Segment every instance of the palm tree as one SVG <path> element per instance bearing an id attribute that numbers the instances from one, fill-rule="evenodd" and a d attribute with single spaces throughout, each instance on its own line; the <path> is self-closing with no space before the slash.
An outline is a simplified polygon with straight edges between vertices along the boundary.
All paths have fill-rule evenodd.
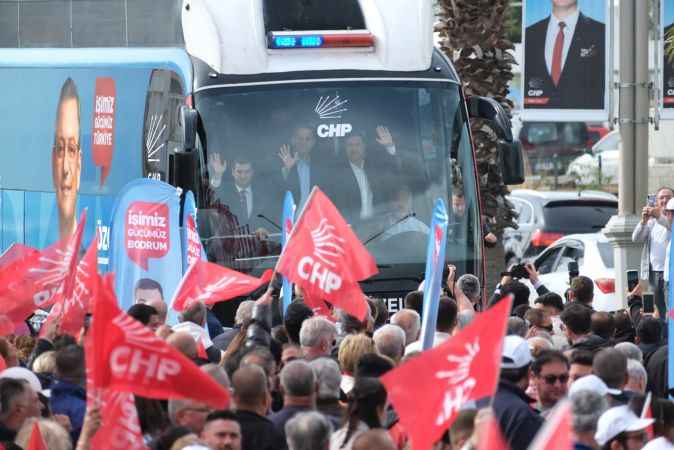
<path id="1" fill-rule="evenodd" d="M 440 36 L 440 48 L 453 62 L 462 80 L 464 90 L 467 96 L 475 95 L 495 98 L 509 113 L 514 105 L 507 98 L 509 82 L 513 79 L 512 68 L 515 59 L 508 51 L 514 49 L 513 43 L 506 39 L 506 24 L 510 0 L 437 0 L 438 20 L 434 29 Z M 498 147 L 496 133 L 487 121 L 480 119 L 471 119 L 471 126 L 476 152 L 481 195 L 482 211 L 493 223 L 492 231 L 499 237 L 499 245 L 487 252 L 487 288 L 489 292 L 495 284 L 504 265 L 504 250 L 500 241 L 504 228 L 516 227 L 514 207 L 505 197 L 509 192 L 502 179 L 498 162 Z"/>

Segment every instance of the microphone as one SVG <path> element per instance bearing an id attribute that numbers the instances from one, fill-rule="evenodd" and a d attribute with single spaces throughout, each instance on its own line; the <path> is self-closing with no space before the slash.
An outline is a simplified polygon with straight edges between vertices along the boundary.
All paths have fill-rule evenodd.
<path id="1" fill-rule="evenodd" d="M 275 227 L 280 231 L 282 231 L 282 230 L 281 226 L 264 215 L 262 214 L 257 214 L 257 217 L 262 219 L 269 223 Z"/>
<path id="2" fill-rule="evenodd" d="M 363 243 L 364 246 L 382 235 L 387 231 L 398 224 L 411 217 L 415 217 L 416 213 L 412 212 L 408 214 L 399 219 L 392 224 L 386 227 L 369 238 Z"/>

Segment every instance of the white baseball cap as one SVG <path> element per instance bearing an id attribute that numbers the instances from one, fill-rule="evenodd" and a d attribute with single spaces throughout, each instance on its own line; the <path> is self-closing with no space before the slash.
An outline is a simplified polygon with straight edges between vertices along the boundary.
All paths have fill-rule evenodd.
<path id="1" fill-rule="evenodd" d="M 531 363 L 532 360 L 530 348 L 526 340 L 519 336 L 513 335 L 505 336 L 502 352 L 502 363 L 501 367 L 504 369 L 518 369 L 526 366 Z"/>
<path id="2" fill-rule="evenodd" d="M 0 372 L 0 379 L 9 378 L 13 379 L 26 381 L 36 393 L 44 393 L 41 383 L 36 375 L 31 371 L 25 368 L 16 366 L 18 367 L 14 367 L 8 368 Z"/>
<path id="3" fill-rule="evenodd" d="M 622 432 L 631 432 L 644 430 L 654 422 L 654 419 L 645 419 L 637 417 L 626 405 L 622 405 L 608 409 L 600 417 L 597 424 L 597 430 L 595 435 L 595 439 L 600 446 L 603 446 Z"/>
<path id="4" fill-rule="evenodd" d="M 607 394 L 618 395 L 622 394 L 620 390 L 609 388 L 598 376 L 591 374 L 582 377 L 574 381 L 571 385 L 568 392 L 569 396 L 579 391 L 586 390 L 595 392 L 602 396 L 606 396 Z"/>
<path id="5" fill-rule="evenodd" d="M 668 201 L 665 207 L 665 210 L 674 210 L 674 198 L 673 198 L 669 200 Z"/>

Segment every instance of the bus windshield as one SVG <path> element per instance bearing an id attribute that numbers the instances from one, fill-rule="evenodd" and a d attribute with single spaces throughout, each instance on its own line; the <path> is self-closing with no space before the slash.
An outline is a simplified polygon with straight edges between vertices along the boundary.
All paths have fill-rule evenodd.
<path id="1" fill-rule="evenodd" d="M 280 218 L 284 193 L 291 190 L 300 210 L 313 186 L 318 186 L 329 196 L 381 267 L 424 263 L 432 208 L 437 197 L 446 201 L 450 217 L 447 259 L 464 268 L 469 260 L 473 271 L 479 258 L 479 223 L 473 155 L 458 86 L 448 82 L 378 81 L 299 83 L 207 88 L 196 92 L 194 101 L 201 118 L 200 143 L 203 153 L 205 201 L 199 212 L 199 227 L 209 260 L 247 272 L 273 267 L 280 251 Z"/>

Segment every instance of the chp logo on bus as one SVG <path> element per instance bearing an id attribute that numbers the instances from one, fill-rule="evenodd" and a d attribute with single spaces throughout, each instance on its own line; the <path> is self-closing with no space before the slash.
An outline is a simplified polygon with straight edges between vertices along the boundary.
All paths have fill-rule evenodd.
<path id="1" fill-rule="evenodd" d="M 314 109 L 316 113 L 321 120 L 338 120 L 342 118 L 342 113 L 347 112 L 348 108 L 344 106 L 349 102 L 345 98 L 343 101 L 337 93 L 334 97 L 328 96 L 321 96 L 318 101 Z M 317 135 L 322 138 L 343 137 L 350 133 L 353 129 L 352 125 L 348 123 L 332 123 L 328 124 L 320 124 L 317 128 Z"/>
<path id="2" fill-rule="evenodd" d="M 125 246 L 128 257 L 144 270 L 148 270 L 148 258 L 161 258 L 169 252 L 170 245 L 169 210 L 167 205 L 163 203 L 157 203 L 137 201 L 131 203 L 127 210 L 125 225 Z"/>
<path id="3" fill-rule="evenodd" d="M 342 278 L 331 270 L 336 268 L 337 264 L 336 260 L 342 257 L 345 253 L 344 246 L 345 240 L 334 233 L 336 228 L 332 225 L 328 223 L 327 219 L 323 218 L 315 229 L 311 231 L 311 237 L 313 244 L 313 257 L 308 255 L 301 258 L 298 265 L 297 269 L 299 277 L 310 282 L 314 285 L 318 284 L 319 288 L 327 294 L 340 289 L 342 285 Z"/>

